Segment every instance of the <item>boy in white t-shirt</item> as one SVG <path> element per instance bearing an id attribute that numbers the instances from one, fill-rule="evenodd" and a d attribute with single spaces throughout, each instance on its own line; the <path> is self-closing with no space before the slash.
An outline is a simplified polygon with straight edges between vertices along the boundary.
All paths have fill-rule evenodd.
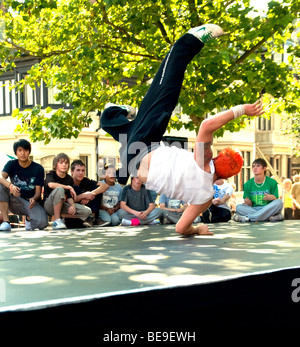
<path id="1" fill-rule="evenodd" d="M 116 170 L 113 165 L 109 165 L 105 170 L 105 179 L 100 183 L 104 183 L 108 184 L 109 188 L 103 193 L 102 198 L 102 202 L 100 206 L 99 216 L 101 220 L 109 223 L 109 225 L 116 226 L 120 224 L 120 220 L 117 212 L 120 208 L 120 203 L 122 191 L 121 185 L 115 182 L 116 180 Z"/>
<path id="2" fill-rule="evenodd" d="M 202 221 L 206 223 L 211 223 L 228 222 L 231 218 L 231 213 L 229 204 L 229 200 L 233 192 L 233 186 L 221 179 L 214 182 L 213 188 L 215 192 L 214 195 L 211 206 L 202 214 Z"/>
<path id="3" fill-rule="evenodd" d="M 163 218 L 167 220 L 169 223 L 173 223 L 176 224 L 179 220 L 181 218 L 182 214 L 187 207 L 188 205 L 183 201 L 176 199 L 172 199 L 168 198 L 165 194 L 161 194 L 160 198 L 159 199 L 160 208 L 163 212 Z"/>
<path id="4" fill-rule="evenodd" d="M 103 129 L 113 136 L 113 138 L 121 143 L 120 156 L 122 167 L 118 172 L 118 181 L 123 184 L 127 182 L 129 174 L 137 176 L 146 184 L 146 188 L 189 203 L 189 205 L 176 225 L 176 232 L 185 235 L 197 234 L 202 235 L 213 235 L 206 225 L 191 226 L 196 217 L 210 206 L 213 195 L 213 182 L 218 178 L 227 178 L 238 173 L 242 166 L 243 160 L 240 152 L 232 149 L 226 149 L 220 152 L 218 156 L 212 160 L 212 144 L 213 132 L 232 120 L 242 115 L 257 116 L 263 113 L 261 102 L 236 106 L 202 122 L 197 136 L 194 153 L 174 147 L 164 147 L 159 145 L 166 130 L 169 120 L 178 101 L 187 65 L 201 50 L 205 43 L 224 34 L 223 30 L 218 25 L 206 24 L 199 27 L 191 29 L 177 41 L 171 49 L 162 63 L 149 89 L 140 106 L 136 118 L 131 122 L 127 117 L 134 117 L 135 110 L 129 106 L 119 106 L 112 104 L 108 104 L 101 117 L 101 125 Z"/>

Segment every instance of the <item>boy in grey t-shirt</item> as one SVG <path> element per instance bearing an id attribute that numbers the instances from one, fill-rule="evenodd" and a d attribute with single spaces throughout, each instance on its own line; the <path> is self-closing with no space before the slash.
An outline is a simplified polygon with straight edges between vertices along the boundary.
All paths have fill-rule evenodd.
<path id="1" fill-rule="evenodd" d="M 131 184 L 124 187 L 122 193 L 120 205 L 121 208 L 118 212 L 119 217 L 122 221 L 122 225 L 133 225 L 132 220 L 136 221 L 139 224 L 156 224 L 155 220 L 159 218 L 162 214 L 162 212 L 159 208 L 155 208 L 155 204 L 152 199 L 150 191 L 146 190 L 141 181 L 138 177 L 132 177 Z"/>

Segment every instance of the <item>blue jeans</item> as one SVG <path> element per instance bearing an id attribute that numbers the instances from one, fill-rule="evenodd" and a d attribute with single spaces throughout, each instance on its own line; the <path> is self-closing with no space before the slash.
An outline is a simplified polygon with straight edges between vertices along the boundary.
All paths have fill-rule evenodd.
<path id="1" fill-rule="evenodd" d="M 242 216 L 245 216 L 249 218 L 251 222 L 262 221 L 267 221 L 270 217 L 275 215 L 281 212 L 283 207 L 283 203 L 281 199 L 277 199 L 272 201 L 268 204 L 269 205 L 253 207 L 246 204 L 241 204 L 237 205 L 236 209 L 236 213 Z"/>
<path id="2" fill-rule="evenodd" d="M 147 219 L 139 219 L 141 225 L 142 224 L 149 224 L 155 220 L 160 218 L 161 217 L 163 212 L 162 211 L 160 208 L 155 208 L 154 210 L 150 212 L 146 218 Z M 117 212 L 119 217 L 122 221 L 123 218 L 129 220 L 137 218 L 135 215 L 129 213 L 122 209 L 119 209 Z"/>
<path id="3" fill-rule="evenodd" d="M 99 212 L 99 218 L 104 221 L 110 223 L 110 225 L 115 226 L 119 225 L 121 221 L 119 217 L 117 212 L 114 213 L 110 215 L 106 210 L 100 209 Z"/>
<path id="4" fill-rule="evenodd" d="M 9 193 L 9 189 L 0 184 L 0 201 L 8 203 L 9 211 L 15 214 L 28 216 L 30 219 L 31 227 L 33 230 L 37 228 L 42 230 L 48 226 L 48 217 L 43 207 L 37 202 L 35 204 L 30 210 L 29 207 L 29 202 L 21 197 L 16 197 Z"/>

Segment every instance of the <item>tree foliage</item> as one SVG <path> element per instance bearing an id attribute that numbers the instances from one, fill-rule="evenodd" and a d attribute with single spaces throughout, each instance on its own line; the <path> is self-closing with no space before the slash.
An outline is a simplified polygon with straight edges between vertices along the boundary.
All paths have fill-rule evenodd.
<path id="1" fill-rule="evenodd" d="M 99 0 L 95 1 L 81 0 L 41 0 L 25 0 L 21 1 L 2 1 L 5 10 L 0 16 L 5 23 L 5 37 L 0 42 L 0 73 L 14 68 L 17 60 L 24 55 L 36 58 L 40 61 L 32 67 L 24 80 L 18 81 L 15 87 L 21 90 L 27 83 L 33 88 L 43 80 L 49 88 L 56 87 L 59 91 L 55 99 L 74 105 L 72 109 L 43 110 L 39 107 L 24 112 L 14 111 L 15 116 L 20 118 L 31 117 L 31 122 L 22 130 L 29 132 L 32 141 L 77 136 L 84 126 L 91 121 L 90 111 L 104 108 L 106 102 L 129 104 L 137 107 L 148 89 L 149 84 L 165 55 L 175 41 L 190 28 L 209 22 L 221 25 L 228 34 L 224 37 L 208 43 L 188 67 L 179 101 L 182 107 L 182 113 L 190 115 L 190 121 L 184 124 L 175 117 L 170 122 L 170 126 L 177 129 L 184 127 L 196 130 L 207 113 L 213 114 L 218 110 L 242 103 L 255 101 L 263 94 L 273 96 L 273 102 L 268 112 L 274 112 L 277 107 L 299 119 L 299 82 L 295 77 L 293 67 L 299 54 L 299 46 L 293 44 L 289 49 L 290 57 L 288 63 L 277 63 L 271 58 L 275 52 L 283 53 L 283 46 L 298 26 L 299 0 L 273 1 L 268 2 L 268 11 L 264 16 L 254 15 L 249 0 L 214 0 L 210 1 L 194 0 Z M 225 129 L 237 131 L 246 124 L 243 118 L 229 123 Z M 221 136 L 225 128 L 219 131 L 217 135 Z"/>

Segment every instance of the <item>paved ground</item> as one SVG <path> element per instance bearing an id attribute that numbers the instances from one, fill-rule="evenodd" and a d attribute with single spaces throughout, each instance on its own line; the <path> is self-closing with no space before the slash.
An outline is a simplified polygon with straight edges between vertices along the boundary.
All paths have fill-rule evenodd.
<path id="1" fill-rule="evenodd" d="M 99 228 L 54 231 L 50 230 L 29 232 L 20 229 L 10 233 L 0 233 L 0 310 L 5 311 L 15 305 L 29 304 L 42 305 L 46 301 L 72 300 L 76 297 L 95 295 L 106 295 L 115 292 L 142 290 L 159 286 L 172 286 L 213 281 L 252 273 L 270 271 L 283 268 L 296 267 L 300 266 L 300 221 L 289 221 L 274 223 L 237 223 L 232 221 L 225 224 L 216 224 L 211 226 L 211 230 L 215 232 L 214 236 L 198 236 L 185 238 L 176 234 L 172 225 L 160 225 L 156 226 Z"/>

